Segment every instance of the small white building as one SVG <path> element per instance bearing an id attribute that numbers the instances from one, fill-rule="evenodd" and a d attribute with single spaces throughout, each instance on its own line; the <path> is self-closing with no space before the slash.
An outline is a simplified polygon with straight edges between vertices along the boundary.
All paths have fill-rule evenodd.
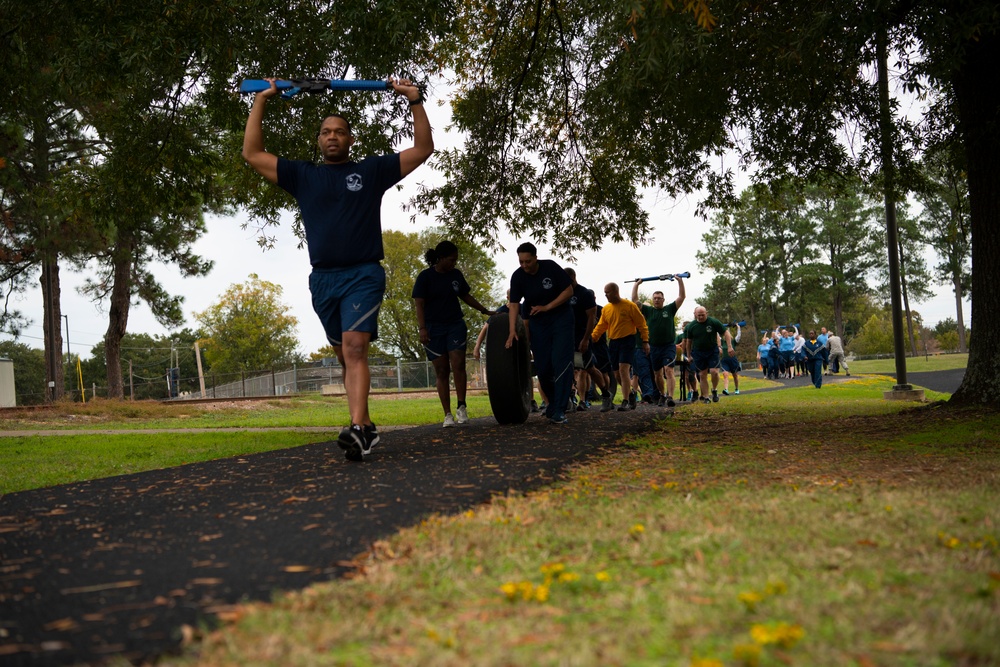
<path id="1" fill-rule="evenodd" d="M 14 365 L 12 359 L 0 358 L 0 407 L 16 407 L 16 398 L 14 374 Z"/>

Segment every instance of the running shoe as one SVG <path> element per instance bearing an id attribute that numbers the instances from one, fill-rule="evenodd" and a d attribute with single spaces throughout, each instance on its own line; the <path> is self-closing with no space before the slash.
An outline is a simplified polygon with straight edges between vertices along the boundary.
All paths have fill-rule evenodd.
<path id="1" fill-rule="evenodd" d="M 367 446 L 364 452 L 366 454 L 370 453 L 371 449 L 380 442 L 380 437 L 374 422 L 369 426 L 367 425 L 363 427 L 365 433 Z"/>
<path id="2" fill-rule="evenodd" d="M 455 426 L 455 421 L 453 415 L 450 413 L 446 413 L 443 424 L 443 428 L 447 428 Z"/>
<path id="3" fill-rule="evenodd" d="M 728 391 L 729 390 L 724 389 L 721 393 L 725 396 L 729 396 L 730 395 Z"/>
<path id="4" fill-rule="evenodd" d="M 671 408 L 675 407 L 676 404 L 674 400 L 671 396 L 667 396 L 666 401 L 666 406 Z"/>
<path id="5" fill-rule="evenodd" d="M 637 395 L 634 391 L 629 394 L 628 405 L 630 410 L 636 410 L 637 400 Z"/>
<path id="6" fill-rule="evenodd" d="M 606 393 L 602 398 L 602 402 L 601 413 L 606 412 L 614 410 L 614 406 L 613 397 L 610 393 Z"/>
<path id="7" fill-rule="evenodd" d="M 351 426 L 342 430 L 339 435 L 338 440 L 338 444 L 345 452 L 345 456 L 347 460 L 360 462 L 364 460 L 364 456 L 366 451 L 370 452 L 371 447 L 367 440 L 365 432 L 362 427 L 356 424 L 352 424 Z"/>
<path id="8" fill-rule="evenodd" d="M 457 408 L 455 418 L 455 422 L 458 424 L 464 424 L 468 423 L 469 419 L 466 406 L 462 405 Z"/>
<path id="9" fill-rule="evenodd" d="M 718 403 L 720 399 L 717 391 L 713 391 L 711 401 Z"/>
<path id="10" fill-rule="evenodd" d="M 562 425 L 568 423 L 568 418 L 563 414 L 557 414 L 549 418 L 550 423 L 558 425 Z"/>
<path id="11" fill-rule="evenodd" d="M 739 389 L 735 390 L 734 395 L 739 395 L 740 393 Z"/>
<path id="12" fill-rule="evenodd" d="M 658 407 L 665 407 L 666 397 L 661 395 L 659 399 L 656 403 Z"/>
<path id="13" fill-rule="evenodd" d="M 618 407 L 618 411 L 622 411 L 622 412 L 630 410 L 629 409 L 629 402 L 628 398 L 624 398 L 621 403 L 622 404 Z"/>
<path id="14" fill-rule="evenodd" d="M 700 400 L 703 403 L 711 404 L 712 400 L 707 397 L 702 396 Z"/>

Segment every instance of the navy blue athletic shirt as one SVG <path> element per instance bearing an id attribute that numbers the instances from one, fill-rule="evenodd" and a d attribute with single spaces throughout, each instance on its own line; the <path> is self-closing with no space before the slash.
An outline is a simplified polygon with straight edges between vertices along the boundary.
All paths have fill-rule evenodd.
<path id="1" fill-rule="evenodd" d="M 433 267 L 429 267 L 420 273 L 415 281 L 411 297 L 424 299 L 424 308 L 425 324 L 449 324 L 462 319 L 463 315 L 459 301 L 460 296 L 470 293 L 471 289 L 461 271 L 456 268 L 444 273 L 439 272 Z"/>
<path id="2" fill-rule="evenodd" d="M 575 324 L 574 329 L 574 334 L 577 341 L 582 340 L 585 333 L 588 318 L 587 311 L 592 308 L 596 308 L 596 300 L 593 290 L 578 284 L 574 288 L 573 295 L 569 302 L 574 311 Z M 599 317 L 599 313 L 595 313 L 595 318 Z"/>
<path id="3" fill-rule="evenodd" d="M 296 161 L 279 158 L 277 167 L 278 185 L 295 197 L 301 210 L 311 264 L 315 268 L 340 268 L 380 261 L 385 257 L 382 244 L 380 209 L 383 193 L 402 179 L 398 154 L 365 158 L 360 163 L 350 162 L 335 165 Z"/>
<path id="4" fill-rule="evenodd" d="M 531 319 L 530 310 L 534 305 L 546 305 L 557 298 L 564 290 L 572 284 L 568 275 L 558 263 L 552 260 L 538 260 L 538 271 L 533 275 L 528 274 L 524 269 L 519 267 L 511 276 L 510 289 L 510 301 L 516 303 L 523 301 L 520 310 L 520 314 L 523 319 Z M 568 300 L 554 310 L 533 316 L 543 321 L 571 307 Z"/>

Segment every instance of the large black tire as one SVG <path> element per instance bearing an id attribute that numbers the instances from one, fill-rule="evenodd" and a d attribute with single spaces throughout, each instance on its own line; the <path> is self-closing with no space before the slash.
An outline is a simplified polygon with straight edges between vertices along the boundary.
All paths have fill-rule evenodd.
<path id="1" fill-rule="evenodd" d="M 485 344 L 488 393 L 494 416 L 499 424 L 520 424 L 525 422 L 530 414 L 533 389 L 530 365 L 530 352 L 527 340 L 527 334 L 523 321 L 518 317 L 516 327 L 517 338 L 509 350 L 505 346 L 509 331 L 509 316 L 506 312 L 490 317 Z"/>

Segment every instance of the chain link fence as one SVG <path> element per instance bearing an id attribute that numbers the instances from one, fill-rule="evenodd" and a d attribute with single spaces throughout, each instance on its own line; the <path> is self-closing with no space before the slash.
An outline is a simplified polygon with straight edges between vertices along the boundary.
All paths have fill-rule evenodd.
<path id="1" fill-rule="evenodd" d="M 344 395 L 343 369 L 336 359 L 326 359 L 315 363 L 298 364 L 282 369 L 265 369 L 225 374 L 209 373 L 201 377 L 170 377 L 169 372 L 158 378 L 124 377 L 124 397 L 137 400 L 150 399 L 154 400 L 217 399 L 298 395 L 305 394 Z M 434 369 L 430 361 L 406 362 L 394 359 L 375 359 L 370 362 L 371 386 L 375 392 L 401 392 L 434 389 L 436 385 Z M 470 389 L 486 388 L 485 365 L 470 356 L 467 360 L 468 385 Z M 108 397 L 107 387 L 93 384 L 86 391 L 86 400 L 96 397 Z M 67 391 L 67 399 L 81 401 L 80 390 Z"/>

